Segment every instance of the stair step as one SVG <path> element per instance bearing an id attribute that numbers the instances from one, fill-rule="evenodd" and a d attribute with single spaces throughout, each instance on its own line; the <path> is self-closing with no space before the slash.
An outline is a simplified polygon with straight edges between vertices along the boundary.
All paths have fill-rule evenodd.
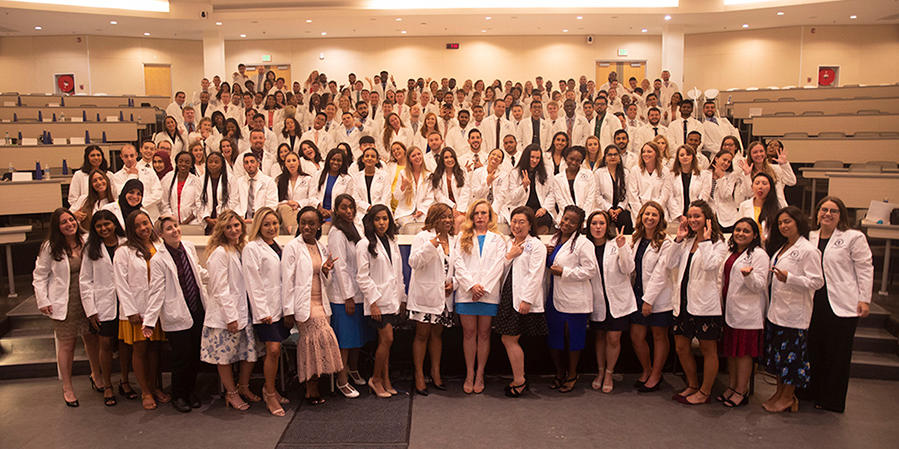
<path id="1" fill-rule="evenodd" d="M 7 315 L 9 322 L 10 330 L 26 328 L 38 328 L 53 330 L 53 320 L 41 314 L 37 306 L 36 300 L 35 296 L 31 296 L 8 312 Z"/>
<path id="2" fill-rule="evenodd" d="M 883 328 L 857 328 L 855 335 L 853 347 L 854 351 L 862 351 L 886 353 L 899 354 L 899 339 Z"/>
<path id="3" fill-rule="evenodd" d="M 58 374 L 55 353 L 44 354 L 39 356 L 32 354 L 6 354 L 0 355 L 0 380 L 45 377 L 56 377 Z M 90 366 L 86 356 L 83 351 L 76 350 L 73 366 L 73 375 L 79 375 L 90 374 Z"/>
<path id="4" fill-rule="evenodd" d="M 859 319 L 858 328 L 883 328 L 890 316 L 890 312 L 878 304 L 872 302 L 870 305 L 870 312 L 868 316 Z"/>
<path id="5" fill-rule="evenodd" d="M 894 353 L 880 353 L 863 351 L 853 352 L 851 367 L 851 377 L 860 378 L 891 380 L 899 380 L 899 356 Z"/>
<path id="6" fill-rule="evenodd" d="M 55 354 L 55 340 L 53 331 L 39 328 L 15 328 L 2 338 L 0 338 L 0 351 L 5 354 L 41 354 L 46 353 Z M 76 343 L 76 353 L 80 347 L 83 353 L 83 346 Z"/>

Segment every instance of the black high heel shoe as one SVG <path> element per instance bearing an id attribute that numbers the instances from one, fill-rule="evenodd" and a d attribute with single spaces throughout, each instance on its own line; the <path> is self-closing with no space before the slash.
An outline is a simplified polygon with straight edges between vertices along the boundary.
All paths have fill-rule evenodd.
<path id="1" fill-rule="evenodd" d="M 129 400 L 136 400 L 139 396 L 137 392 L 131 387 L 130 383 L 126 382 L 120 382 L 118 388 L 119 394 Z M 128 385 L 129 390 L 125 390 L 123 385 Z"/>
<path id="2" fill-rule="evenodd" d="M 96 392 L 100 393 L 104 393 L 105 389 L 103 388 L 99 388 L 96 384 L 92 376 L 89 376 L 90 384 L 91 389 Z"/>
<path id="3" fill-rule="evenodd" d="M 527 380 L 523 384 L 517 385 L 506 385 L 505 390 L 505 396 L 510 397 L 516 398 L 521 396 L 525 392 L 529 390 L 529 384 Z"/>
<path id="4" fill-rule="evenodd" d="M 416 394 L 422 396 L 428 396 L 429 394 L 427 387 L 425 388 L 420 390 L 416 388 L 414 388 L 415 395 Z"/>

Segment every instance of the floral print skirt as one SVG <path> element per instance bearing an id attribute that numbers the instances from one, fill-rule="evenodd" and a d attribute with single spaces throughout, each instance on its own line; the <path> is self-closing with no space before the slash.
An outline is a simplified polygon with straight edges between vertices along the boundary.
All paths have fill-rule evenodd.
<path id="1" fill-rule="evenodd" d="M 807 330 L 782 327 L 768 321 L 766 332 L 765 359 L 765 367 L 768 372 L 777 376 L 783 383 L 800 388 L 807 388 L 810 380 L 810 366 L 807 348 Z"/>

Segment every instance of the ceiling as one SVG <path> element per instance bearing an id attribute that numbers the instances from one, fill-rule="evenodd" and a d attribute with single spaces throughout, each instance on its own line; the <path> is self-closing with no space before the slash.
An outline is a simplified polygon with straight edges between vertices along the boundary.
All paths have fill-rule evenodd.
<path id="1" fill-rule="evenodd" d="M 220 34 L 227 40 L 251 39 L 362 37 L 532 35 L 635 35 L 644 34 L 659 35 L 668 28 L 690 34 L 732 30 L 768 28 L 803 25 L 852 25 L 899 24 L 899 0 L 830 1 L 814 0 L 757 1 L 737 4 L 740 0 L 698 0 L 679 0 L 677 7 L 625 8 L 560 8 L 526 9 L 520 8 L 383 10 L 370 8 L 369 3 L 377 0 L 268 0 L 171 0 L 169 13 L 157 13 L 28 4 L 0 0 L 0 36 L 70 35 L 79 34 L 145 37 L 200 40 L 205 33 Z M 502 3 L 497 0 L 481 0 L 491 5 Z M 422 5 L 426 0 L 401 3 Z M 523 0 L 506 2 L 516 6 Z M 566 4 L 565 0 L 557 0 L 554 4 Z M 631 4 L 633 0 L 619 0 Z"/>

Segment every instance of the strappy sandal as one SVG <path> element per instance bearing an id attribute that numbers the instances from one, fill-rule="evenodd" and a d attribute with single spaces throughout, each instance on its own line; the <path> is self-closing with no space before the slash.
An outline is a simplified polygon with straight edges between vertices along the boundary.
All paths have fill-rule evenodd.
<path id="1" fill-rule="evenodd" d="M 142 407 L 146 410 L 154 410 L 157 408 L 157 404 L 153 395 L 151 394 L 142 394 Z"/>
<path id="2" fill-rule="evenodd" d="M 117 400 L 114 394 L 114 389 L 110 386 L 106 386 L 103 391 L 104 395 L 104 406 L 111 407 L 117 405 Z M 112 393 L 110 396 L 106 396 L 106 392 Z"/>
<path id="3" fill-rule="evenodd" d="M 285 416 L 285 412 L 281 405 L 279 401 L 277 392 L 269 393 L 263 387 L 262 393 L 265 400 L 266 406 L 272 415 L 281 417 Z"/>
<path id="4" fill-rule="evenodd" d="M 505 396 L 510 397 L 516 398 L 521 396 L 524 392 L 529 390 L 529 384 L 526 379 L 523 384 L 517 385 L 507 385 L 505 388 Z"/>
<path id="5" fill-rule="evenodd" d="M 120 381 L 118 389 L 119 394 L 129 400 L 134 400 L 138 399 L 139 395 L 131 386 L 129 382 L 125 381 Z M 123 387 L 128 386 L 127 390 Z"/>
<path id="6" fill-rule="evenodd" d="M 561 393 L 569 393 L 574 389 L 577 382 L 579 378 L 579 375 L 576 375 L 575 377 L 567 379 L 564 382 L 557 390 Z"/>
<path id="7" fill-rule="evenodd" d="M 729 387 L 725 390 L 725 392 L 720 395 L 719 395 L 714 399 L 718 402 L 726 402 L 736 391 Z"/>
<path id="8" fill-rule="evenodd" d="M 553 390 L 557 390 L 562 387 L 565 381 L 566 380 L 557 376 L 554 376 L 553 380 L 549 388 Z"/>
<path id="9" fill-rule="evenodd" d="M 740 393 L 734 390 L 732 395 L 728 398 L 723 401 L 724 406 L 730 408 L 734 408 L 747 405 L 749 401 L 748 402 L 748 397 L 745 393 Z M 736 402 L 732 399 L 736 396 L 740 396 L 740 401 Z"/>

